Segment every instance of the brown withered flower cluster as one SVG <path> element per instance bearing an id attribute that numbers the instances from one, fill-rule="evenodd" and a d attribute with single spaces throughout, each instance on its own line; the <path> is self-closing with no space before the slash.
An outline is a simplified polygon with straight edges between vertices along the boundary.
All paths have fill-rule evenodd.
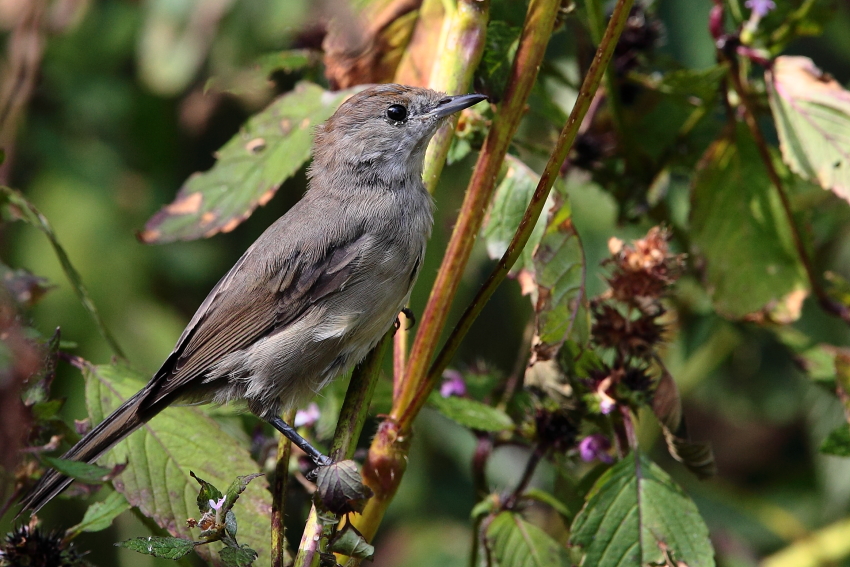
<path id="1" fill-rule="evenodd" d="M 628 245 L 613 237 L 608 243 L 612 256 L 602 264 L 612 267 L 607 281 L 610 289 L 590 302 L 593 316 L 592 339 L 599 347 L 614 350 L 614 363 L 600 372 L 597 390 L 604 401 L 609 400 L 611 406 L 617 397 L 617 384 L 632 392 L 647 392 L 653 383 L 647 373 L 659 345 L 664 340 L 665 324 L 658 319 L 666 312 L 661 301 L 682 272 L 684 265 L 684 255 L 671 254 L 668 244 L 671 235 L 665 227 L 652 227 L 645 237 Z"/>

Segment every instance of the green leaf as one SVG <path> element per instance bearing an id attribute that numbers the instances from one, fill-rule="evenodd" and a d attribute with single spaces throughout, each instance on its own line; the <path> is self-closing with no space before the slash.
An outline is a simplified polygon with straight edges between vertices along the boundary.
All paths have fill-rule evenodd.
<path id="1" fill-rule="evenodd" d="M 225 566 L 232 567 L 247 567 L 251 566 L 258 556 L 257 552 L 249 547 L 244 545 L 240 547 L 224 547 L 219 552 L 219 556 Z"/>
<path id="2" fill-rule="evenodd" d="M 248 451 L 224 433 L 217 423 L 195 407 L 170 407 L 155 417 L 105 455 L 101 462 L 108 464 L 128 462 L 127 467 L 114 483 L 130 503 L 172 535 L 188 539 L 192 538 L 190 529 L 184 524 L 187 518 L 196 517 L 198 485 L 190 476 L 190 471 L 197 471 L 212 484 L 224 487 L 235 477 L 257 468 Z M 145 385 L 147 378 L 121 365 L 86 366 L 86 402 L 92 423 L 97 423 Z M 270 553 L 270 528 L 268 517 L 271 502 L 265 479 L 250 484 L 240 498 L 239 515 L 243 541 L 265 557 Z M 211 553 L 205 545 L 196 550 L 208 561 Z"/>
<path id="3" fill-rule="evenodd" d="M 850 200 L 850 91 L 845 90 L 838 82 L 818 69 L 811 60 L 805 57 L 793 57 L 783 56 L 776 59 L 768 80 L 770 105 L 775 120 L 783 159 L 790 169 L 804 178 L 817 183 L 846 200 Z"/>
<path id="4" fill-rule="evenodd" d="M 543 503 L 549 506 L 566 518 L 572 518 L 573 514 L 566 505 L 550 493 L 536 488 L 532 488 L 527 490 L 523 493 L 523 497 Z"/>
<path id="5" fill-rule="evenodd" d="M 355 528 L 350 523 L 346 523 L 346 525 L 333 536 L 329 543 L 328 550 L 332 552 L 360 559 L 369 559 L 373 557 L 375 550 Z"/>
<path id="6" fill-rule="evenodd" d="M 239 132 L 217 152 L 218 161 L 209 171 L 193 174 L 180 189 L 174 201 L 164 207 L 150 219 L 139 236 L 145 243 L 160 243 L 209 237 L 215 234 L 232 230 L 247 218 L 259 206 L 268 202 L 283 182 L 294 174 L 309 158 L 315 127 L 331 116 L 338 106 L 353 90 L 329 92 L 314 84 L 302 82 L 292 91 L 273 101 L 266 109 L 249 119 Z"/>
<path id="7" fill-rule="evenodd" d="M 87 290 L 83 283 L 80 275 L 72 264 L 66 252 L 59 242 L 57 237 L 45 216 L 19 192 L 13 189 L 0 185 L 1 205 L 4 200 L 15 217 L 24 221 L 44 233 L 52 247 L 63 270 L 83 307 L 93 319 L 99 331 L 115 354 L 122 358 L 127 358 L 102 319 Z"/>
<path id="8" fill-rule="evenodd" d="M 444 416 L 465 427 L 475 430 L 496 432 L 514 429 L 514 424 L 510 417 L 502 411 L 476 400 L 452 396 L 444 399 L 438 392 L 433 392 L 429 397 L 429 403 Z"/>
<path id="9" fill-rule="evenodd" d="M 807 292 L 808 284 L 796 253 L 790 228 L 775 188 L 771 184 L 754 142 L 742 125 L 735 135 L 722 138 L 712 144 L 703 157 L 694 179 L 691 215 L 692 237 L 695 248 L 705 256 L 707 286 L 716 310 L 724 316 L 736 319 L 766 311 L 768 315 L 787 301 Z"/>
<path id="10" fill-rule="evenodd" d="M 566 549 L 539 528 L 523 519 L 519 514 L 505 511 L 496 516 L 487 528 L 486 535 L 487 543 L 498 565 L 505 567 L 541 567 L 566 566 L 571 565 Z"/>
<path id="11" fill-rule="evenodd" d="M 180 559 L 192 551 L 196 544 L 190 540 L 172 537 L 139 537 L 113 544 L 119 547 L 123 547 L 144 554 L 156 557 L 175 560 Z"/>
<path id="12" fill-rule="evenodd" d="M 694 503 L 661 469 L 641 453 L 637 452 L 622 460 L 600 477 L 589 494 L 588 501 L 572 523 L 570 544 L 582 547 L 585 554 L 582 564 L 597 567 L 642 566 L 648 564 L 663 564 L 668 557 L 692 567 L 709 567 L 714 565 L 713 553 L 707 529 Z"/>
<path id="13" fill-rule="evenodd" d="M 230 511 L 239 497 L 246 489 L 249 483 L 256 478 L 263 476 L 263 473 L 254 473 L 249 475 L 239 476 L 232 482 L 225 493 L 226 499 L 223 510 L 225 512 Z"/>
<path id="14" fill-rule="evenodd" d="M 491 259 L 500 259 L 507 249 L 517 229 L 539 181 L 539 176 L 519 159 L 511 155 L 507 155 L 500 180 L 495 192 L 490 210 L 482 230 L 488 253 Z M 541 215 L 526 246 L 511 272 L 515 273 L 524 268 L 531 269 L 533 251 L 545 231 L 546 223 L 545 215 Z M 550 202 L 544 210 L 548 210 Z"/>
<path id="15" fill-rule="evenodd" d="M 289 73 L 309 67 L 315 66 L 321 62 L 321 52 L 309 49 L 295 49 L 266 54 L 256 59 L 254 63 L 261 71 L 267 77 L 278 71 Z"/>
<path id="16" fill-rule="evenodd" d="M 373 491 L 365 485 L 354 461 L 349 459 L 318 468 L 316 483 L 319 496 L 326 509 L 338 515 L 354 512 L 362 512 L 367 500 L 373 496 Z"/>
<path id="17" fill-rule="evenodd" d="M 719 94 L 721 81 L 728 71 L 728 64 L 719 64 L 703 69 L 679 69 L 664 73 L 655 86 L 658 91 L 662 93 L 686 99 L 697 97 L 705 104 L 711 103 Z"/>
<path id="18" fill-rule="evenodd" d="M 188 474 L 201 486 L 197 496 L 196 501 L 199 511 L 202 514 L 210 510 L 211 506 L 210 501 L 217 503 L 223 496 L 220 490 L 205 480 L 197 476 L 191 469 Z"/>
<path id="19" fill-rule="evenodd" d="M 116 517 L 131 507 L 122 494 L 115 491 L 111 491 L 108 497 L 103 501 L 94 503 L 87 509 L 81 522 L 67 530 L 67 534 L 77 534 L 83 532 L 97 532 L 109 528 Z"/>
<path id="20" fill-rule="evenodd" d="M 535 301 L 537 345 L 535 350 L 548 349 L 552 356 L 575 331 L 580 336 L 576 339 L 583 344 L 587 339 L 589 327 L 589 311 L 586 306 L 585 289 L 585 262 L 583 249 L 579 236 L 572 223 L 569 203 L 564 201 L 551 216 L 543 236 L 533 253 L 534 275 L 536 286 Z"/>
<path id="21" fill-rule="evenodd" d="M 44 456 L 44 460 L 54 469 L 67 476 L 88 484 L 95 484 L 105 482 L 113 469 L 103 467 L 88 463 Z"/>
<path id="22" fill-rule="evenodd" d="M 819 451 L 824 454 L 842 457 L 850 457 L 850 428 L 847 424 L 843 424 L 830 433 L 820 446 Z"/>

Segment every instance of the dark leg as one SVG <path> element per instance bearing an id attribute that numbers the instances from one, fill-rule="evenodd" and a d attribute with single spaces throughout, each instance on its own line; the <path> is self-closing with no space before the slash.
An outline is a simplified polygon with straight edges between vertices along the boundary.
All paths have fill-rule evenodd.
<path id="1" fill-rule="evenodd" d="M 324 455 L 315 448 L 305 439 L 298 434 L 294 428 L 289 425 L 280 417 L 275 417 L 268 420 L 269 423 L 283 435 L 306 453 L 314 462 L 317 466 L 327 466 L 333 464 L 332 458 Z"/>

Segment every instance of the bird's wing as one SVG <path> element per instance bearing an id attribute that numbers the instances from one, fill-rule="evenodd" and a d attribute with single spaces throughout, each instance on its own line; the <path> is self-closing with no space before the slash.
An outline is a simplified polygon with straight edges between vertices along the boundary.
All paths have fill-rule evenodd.
<path id="1" fill-rule="evenodd" d="M 154 377 L 148 388 L 150 392 L 145 401 L 145 407 L 152 407 L 165 398 L 181 397 L 185 385 L 192 382 L 228 354 L 247 348 L 261 338 L 293 322 L 319 300 L 342 289 L 351 278 L 358 265 L 358 260 L 370 245 L 371 239 L 368 234 L 361 234 L 345 245 L 328 246 L 316 261 L 311 261 L 308 254 L 292 254 L 273 274 L 262 276 L 249 268 L 250 260 L 244 256 L 213 289 L 200 307 L 178 342 L 174 350 Z M 264 281 L 249 284 L 243 283 L 253 277 Z"/>

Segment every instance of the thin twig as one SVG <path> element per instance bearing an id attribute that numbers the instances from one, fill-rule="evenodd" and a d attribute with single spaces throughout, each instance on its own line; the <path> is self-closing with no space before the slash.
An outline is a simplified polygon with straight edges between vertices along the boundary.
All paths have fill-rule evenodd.
<path id="1" fill-rule="evenodd" d="M 463 202 L 462 206 L 415 337 L 401 390 L 391 415 L 406 431 L 424 403 L 421 393 L 426 381 L 427 371 L 446 321 L 450 307 L 480 228 L 508 147 L 518 127 L 552 32 L 560 2 L 556 0 L 531 0 L 504 97 L 485 140 Z"/>
<path id="2" fill-rule="evenodd" d="M 417 400 L 426 397 L 435 380 L 447 366 L 471 326 L 500 283 L 504 280 L 523 250 L 542 211 L 550 191 L 559 174 L 560 167 L 570 150 L 585 116 L 590 106 L 629 14 L 633 0 L 619 0 L 615 8 L 596 55 L 579 92 L 575 105 L 554 149 L 516 232 L 504 255 L 461 317 L 428 373 L 428 380 L 417 393 Z"/>

